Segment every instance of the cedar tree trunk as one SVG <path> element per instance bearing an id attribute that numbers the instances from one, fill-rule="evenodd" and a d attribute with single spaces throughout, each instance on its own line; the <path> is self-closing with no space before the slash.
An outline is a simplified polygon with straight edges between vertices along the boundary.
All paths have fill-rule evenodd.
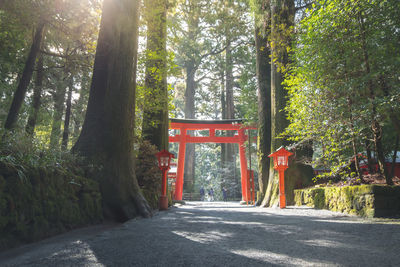
<path id="1" fill-rule="evenodd" d="M 69 136 L 70 130 L 69 130 L 71 114 L 72 98 L 72 96 L 74 84 L 73 76 L 70 77 L 70 82 L 68 91 L 67 96 L 66 108 L 64 122 L 64 128 L 62 138 L 62 150 L 66 150 L 68 145 Z"/>
<path id="2" fill-rule="evenodd" d="M 44 73 L 43 66 L 43 54 L 41 54 L 37 62 L 36 67 L 37 67 L 36 74 L 35 84 L 33 92 L 33 98 L 31 111 L 29 115 L 25 130 L 28 135 L 32 136 L 34 132 L 38 115 L 40 107 L 41 97 L 43 82 Z"/>
<path id="3" fill-rule="evenodd" d="M 34 66 L 36 61 L 37 55 L 40 49 L 43 37 L 45 22 L 44 20 L 41 20 L 37 26 L 32 44 L 25 65 L 22 75 L 14 95 L 7 117 L 4 127 L 6 129 L 10 129 L 14 128 L 17 121 L 19 112 L 23 102 L 34 70 Z"/>
<path id="4" fill-rule="evenodd" d="M 74 152 L 86 157 L 90 162 L 101 166 L 96 176 L 100 183 L 102 193 L 104 213 L 105 217 L 111 218 L 120 221 L 124 221 L 139 215 L 150 216 L 150 209 L 139 188 L 135 173 L 134 158 L 135 98 L 138 34 L 138 25 L 140 0 L 105 0 L 103 4 L 103 10 L 93 72 L 87 111 L 81 133 L 73 149 Z"/>
<path id="5" fill-rule="evenodd" d="M 286 105 L 287 90 L 282 86 L 283 75 L 278 68 L 280 66 L 286 66 L 288 62 L 288 56 L 286 46 L 290 44 L 290 40 L 285 40 L 285 35 L 280 32 L 291 27 L 294 23 L 294 0 L 271 1 L 271 59 L 271 151 L 275 151 L 281 146 L 289 144 L 284 138 L 277 138 L 285 129 L 289 124 L 286 112 L 283 110 Z M 261 205 L 264 206 L 274 206 L 278 204 L 279 196 L 278 180 L 279 182 L 278 172 L 274 170 L 272 161 L 270 161 L 269 176 L 268 184 L 264 199 Z"/>
<path id="6" fill-rule="evenodd" d="M 269 173 L 270 159 L 268 156 L 271 152 L 271 84 L 271 74 L 270 51 L 268 43 L 269 26 L 262 30 L 258 27 L 255 28 L 256 58 L 256 70 L 258 86 L 258 169 L 259 171 L 258 178 L 260 197 L 261 201 L 267 188 Z M 270 21 L 266 23 L 269 25 Z"/>
<path id="7" fill-rule="evenodd" d="M 196 69 L 194 61 L 190 61 L 187 63 L 186 70 L 187 75 L 186 80 L 185 103 L 184 110 L 185 118 L 190 119 L 195 119 L 195 104 L 194 100 L 195 92 L 195 75 Z M 185 160 L 184 179 L 184 188 L 187 192 L 191 192 L 193 190 L 195 171 L 195 144 L 191 143 L 187 143 L 186 146 Z M 188 131 L 188 135 L 193 135 L 193 131 Z"/>
<path id="8" fill-rule="evenodd" d="M 146 62 L 145 87 L 146 88 L 145 103 L 143 119 L 143 138 L 156 146 L 159 151 L 163 149 L 168 150 L 168 129 L 169 125 L 168 116 L 168 102 L 167 79 L 167 68 L 166 59 L 167 55 L 166 48 L 166 24 L 167 0 L 145 0 L 145 9 L 144 16 L 147 23 L 147 47 L 146 51 L 147 55 Z"/>
<path id="9" fill-rule="evenodd" d="M 57 86 L 61 83 L 56 83 L 56 87 L 54 92 L 53 95 L 54 102 L 53 117 L 52 125 L 50 137 L 50 147 L 54 149 L 59 149 L 60 147 L 61 130 L 63 111 L 64 113 L 64 104 L 65 100 L 66 88 L 63 82 L 62 81 L 61 86 Z"/>

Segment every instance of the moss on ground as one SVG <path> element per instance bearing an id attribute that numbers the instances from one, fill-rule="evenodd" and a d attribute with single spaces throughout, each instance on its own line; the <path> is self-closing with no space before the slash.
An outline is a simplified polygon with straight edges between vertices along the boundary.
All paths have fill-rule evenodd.
<path id="1" fill-rule="evenodd" d="M 101 222 L 103 218 L 101 196 L 98 183 L 92 180 L 77 175 L 72 171 L 54 167 L 50 168 L 25 166 L 17 168 L 8 163 L 0 162 L 0 251 L 22 243 L 31 242 L 37 240 L 74 228 L 82 226 Z"/>
<path id="2" fill-rule="evenodd" d="M 295 190 L 295 205 L 307 205 L 316 208 L 348 213 L 366 217 L 393 217 L 400 216 L 400 186 L 365 185 L 361 185 L 357 186 L 335 187 L 312 188 L 297 190 Z"/>

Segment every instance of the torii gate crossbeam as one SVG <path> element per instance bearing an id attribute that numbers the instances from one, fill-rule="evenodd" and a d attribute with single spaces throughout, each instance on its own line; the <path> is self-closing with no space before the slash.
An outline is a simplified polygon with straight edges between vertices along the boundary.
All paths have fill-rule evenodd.
<path id="1" fill-rule="evenodd" d="M 175 196 L 175 200 L 182 200 L 184 174 L 184 170 L 186 143 L 237 143 L 239 146 L 239 151 L 241 175 L 242 198 L 245 202 L 249 199 L 245 199 L 247 195 L 247 161 L 244 144 L 248 137 L 245 133 L 245 130 L 250 129 L 258 129 L 254 127 L 243 127 L 241 119 L 231 120 L 198 120 L 176 119 L 170 119 L 170 129 L 177 129 L 181 132 L 174 136 L 169 136 L 169 142 L 175 142 L 179 143 L 178 162 L 176 183 Z M 187 133 L 188 130 L 209 130 L 209 136 L 192 136 Z M 215 136 L 216 130 L 234 130 L 238 132 L 233 136 Z"/>

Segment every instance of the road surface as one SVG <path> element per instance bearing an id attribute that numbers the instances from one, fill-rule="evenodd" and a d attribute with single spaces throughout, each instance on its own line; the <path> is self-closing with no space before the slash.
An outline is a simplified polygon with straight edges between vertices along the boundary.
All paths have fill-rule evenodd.
<path id="1" fill-rule="evenodd" d="M 283 210 L 272 208 L 246 207 L 232 202 L 189 202 L 185 205 L 170 208 L 168 211 L 156 213 L 151 219 L 135 219 L 119 225 L 103 225 L 81 229 L 37 243 L 0 253 L 0 266 L 400 266 L 400 220 L 387 220 L 365 219 L 322 210 L 316 210 L 304 207 L 289 207 Z"/>

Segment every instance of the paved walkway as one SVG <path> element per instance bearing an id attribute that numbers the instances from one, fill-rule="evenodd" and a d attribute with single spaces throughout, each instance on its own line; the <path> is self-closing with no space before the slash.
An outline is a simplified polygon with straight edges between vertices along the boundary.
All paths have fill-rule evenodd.
<path id="1" fill-rule="evenodd" d="M 122 225 L 98 226 L 79 230 L 0 254 L 0 266 L 250 266 L 362 266 L 400 266 L 400 222 L 391 220 L 367 220 L 336 213 L 300 207 L 290 207 L 284 210 L 240 206 L 236 203 L 211 202 L 190 202 L 185 205 L 158 213 L 152 219 L 134 219 Z"/>

